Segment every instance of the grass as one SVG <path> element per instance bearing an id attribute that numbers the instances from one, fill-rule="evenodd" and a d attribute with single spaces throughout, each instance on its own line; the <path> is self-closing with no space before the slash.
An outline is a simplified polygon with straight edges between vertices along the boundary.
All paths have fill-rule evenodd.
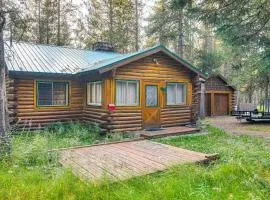
<path id="1" fill-rule="evenodd" d="M 95 126 L 88 126 L 77 124 L 72 124 L 68 128 L 61 125 L 48 130 L 31 134 L 29 133 L 17 136 L 13 138 L 13 150 L 11 161 L 6 162 L 2 161 L 0 165 L 0 199 L 139 199 L 233 199 L 270 199 L 270 141 L 265 139 L 245 136 L 237 136 L 229 135 L 224 132 L 209 126 L 207 135 L 185 136 L 157 139 L 156 141 L 197 151 L 209 153 L 219 153 L 220 158 L 216 161 L 208 165 L 184 165 L 173 167 L 166 171 L 115 183 L 111 183 L 105 180 L 98 183 L 92 183 L 80 180 L 71 173 L 69 169 L 64 169 L 57 164 L 57 155 L 54 153 L 48 153 L 47 149 L 75 145 L 79 145 L 93 143 L 103 140 L 109 139 L 113 136 L 101 136 Z"/>

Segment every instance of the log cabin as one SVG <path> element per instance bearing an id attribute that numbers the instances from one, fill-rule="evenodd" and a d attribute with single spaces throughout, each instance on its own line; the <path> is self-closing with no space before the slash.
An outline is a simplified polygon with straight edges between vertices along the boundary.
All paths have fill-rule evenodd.
<path id="1" fill-rule="evenodd" d="M 6 61 L 9 72 L 7 83 L 7 92 L 11 123 L 16 124 L 17 128 L 37 129 L 56 122 L 67 122 L 75 120 L 98 123 L 105 131 L 131 131 L 154 127 L 164 127 L 185 125 L 193 123 L 197 120 L 199 113 L 199 104 L 201 96 L 201 79 L 207 79 L 206 75 L 195 67 L 166 48 L 160 45 L 133 53 L 123 54 L 116 52 L 113 45 L 107 43 L 99 42 L 94 45 L 92 50 L 85 50 L 66 47 L 18 42 L 13 42 L 12 46 L 6 47 Z"/>
<path id="2" fill-rule="evenodd" d="M 235 87 L 229 84 L 228 80 L 223 76 L 220 74 L 213 74 L 207 78 L 205 85 L 206 89 L 205 96 L 205 112 L 206 116 L 220 116 L 229 115 L 236 105 L 236 96 L 237 91 Z"/>

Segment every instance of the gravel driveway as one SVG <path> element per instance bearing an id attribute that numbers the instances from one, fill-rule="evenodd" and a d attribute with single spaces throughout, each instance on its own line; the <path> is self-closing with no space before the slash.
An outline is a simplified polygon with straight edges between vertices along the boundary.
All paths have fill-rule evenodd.
<path id="1" fill-rule="evenodd" d="M 206 122 L 207 121 L 212 125 L 231 133 L 238 134 L 248 135 L 265 137 L 266 138 L 270 138 L 270 122 L 258 122 L 250 123 L 252 122 L 247 122 L 244 120 L 240 121 L 235 118 L 236 117 L 228 116 L 224 116 L 220 117 L 216 117 L 206 118 Z"/>

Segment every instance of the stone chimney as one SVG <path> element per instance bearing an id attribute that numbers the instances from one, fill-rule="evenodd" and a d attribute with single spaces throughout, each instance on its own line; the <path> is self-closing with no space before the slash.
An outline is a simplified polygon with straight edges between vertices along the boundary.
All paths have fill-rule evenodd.
<path id="1" fill-rule="evenodd" d="M 116 50 L 116 48 L 114 44 L 107 42 L 103 42 L 99 41 L 99 42 L 94 43 L 92 49 L 95 51 L 102 51 L 111 52 L 115 52 Z"/>

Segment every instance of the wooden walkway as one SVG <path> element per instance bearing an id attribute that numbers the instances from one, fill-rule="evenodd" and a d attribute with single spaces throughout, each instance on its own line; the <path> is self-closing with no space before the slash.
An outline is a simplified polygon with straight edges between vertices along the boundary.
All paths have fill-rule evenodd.
<path id="1" fill-rule="evenodd" d="M 209 155 L 192 151 L 146 140 L 141 140 L 137 141 L 124 142 L 109 144 L 62 150 L 60 154 L 60 163 L 65 167 L 70 167 L 74 173 L 84 179 L 97 180 L 105 179 L 116 180 L 122 180 L 137 176 L 149 174 L 158 171 L 164 170 L 171 166 L 178 164 L 203 162 L 214 158 Z"/>
<path id="2" fill-rule="evenodd" d="M 163 128 L 159 130 L 154 131 L 150 131 L 144 130 L 135 132 L 138 134 L 142 137 L 147 138 L 155 138 L 168 136 L 177 135 L 189 134 L 197 132 L 199 132 L 199 129 L 195 128 L 188 127 L 184 126 L 178 126 L 174 127 L 171 127 Z"/>

